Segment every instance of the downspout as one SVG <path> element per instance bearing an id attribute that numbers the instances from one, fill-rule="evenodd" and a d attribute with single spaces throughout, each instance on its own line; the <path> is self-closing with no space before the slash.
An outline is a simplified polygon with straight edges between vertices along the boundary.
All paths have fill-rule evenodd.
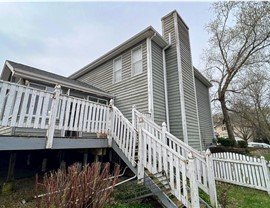
<path id="1" fill-rule="evenodd" d="M 170 132 L 170 129 L 169 114 L 168 97 L 167 84 L 167 78 L 166 63 L 165 50 L 171 46 L 171 43 L 168 44 L 170 45 L 168 45 L 162 49 L 163 59 L 163 69 L 164 79 L 164 83 L 165 99 L 165 103 L 166 115 L 167 131 Z"/>
<path id="2" fill-rule="evenodd" d="M 147 65 L 148 89 L 148 112 L 150 113 L 152 121 L 153 119 L 154 121 L 154 114 L 153 97 L 153 85 L 152 68 L 152 46 L 151 42 L 152 40 L 156 35 L 156 33 L 154 33 L 154 34 L 151 38 L 147 38 Z"/>

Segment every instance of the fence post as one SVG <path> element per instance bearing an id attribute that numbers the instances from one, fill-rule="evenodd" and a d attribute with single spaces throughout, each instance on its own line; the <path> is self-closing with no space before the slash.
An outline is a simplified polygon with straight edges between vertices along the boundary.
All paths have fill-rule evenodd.
<path id="1" fill-rule="evenodd" d="M 188 173 L 190 180 L 190 184 L 191 202 L 191 207 L 194 208 L 198 208 L 200 207 L 199 202 L 199 194 L 197 178 L 196 173 L 196 165 L 192 154 L 191 151 L 188 155 Z"/>
<path id="2" fill-rule="evenodd" d="M 261 161 L 263 170 L 265 177 L 266 186 L 268 194 L 269 196 L 270 194 L 270 172 L 268 166 L 264 157 L 262 155 L 261 157 Z"/>
<path id="3" fill-rule="evenodd" d="M 213 161 L 210 149 L 207 149 L 206 152 L 206 159 L 207 177 L 209 187 L 209 191 L 210 201 L 212 207 L 217 207 L 218 203 L 217 202 L 217 195 L 216 190 L 215 177 L 213 165 Z"/>
<path id="4" fill-rule="evenodd" d="M 166 145 L 167 145 L 166 138 L 167 126 L 165 122 L 163 122 L 162 125 L 162 138 L 161 138 L 163 143 Z"/>
<path id="5" fill-rule="evenodd" d="M 57 113 L 59 101 L 61 89 L 61 87 L 60 85 L 56 85 L 55 88 L 54 93 L 52 98 L 52 102 L 49 119 L 48 129 L 46 135 L 46 141 L 45 148 L 48 149 L 52 148 L 54 133 L 55 129 L 55 125 Z"/>
<path id="6" fill-rule="evenodd" d="M 143 180 L 144 178 L 144 146 L 142 129 L 143 123 L 143 118 L 141 117 L 139 117 L 138 130 L 138 171 L 137 176 L 138 180 Z"/>
<path id="7" fill-rule="evenodd" d="M 108 146 L 111 147 L 112 145 L 112 132 L 114 119 L 113 118 L 113 113 L 114 101 L 115 100 L 111 99 L 109 105 L 109 109 L 107 121 L 108 132 L 107 134 L 108 142 Z"/>

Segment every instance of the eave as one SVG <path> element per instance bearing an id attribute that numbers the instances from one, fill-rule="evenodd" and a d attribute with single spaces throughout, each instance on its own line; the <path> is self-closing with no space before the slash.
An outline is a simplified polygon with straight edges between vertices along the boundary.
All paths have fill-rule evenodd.
<path id="1" fill-rule="evenodd" d="M 150 26 L 145 29 L 118 46 L 92 62 L 76 72 L 69 76 L 69 78 L 74 79 L 76 79 L 95 68 L 116 56 L 120 54 L 131 47 L 149 37 L 153 37 L 153 41 L 154 41 L 162 48 L 166 47 L 168 44 L 160 34 L 151 26 Z"/>
<path id="2" fill-rule="evenodd" d="M 194 71 L 194 76 L 198 79 L 209 88 L 213 86 L 210 81 L 203 76 L 195 67 L 193 67 Z"/>

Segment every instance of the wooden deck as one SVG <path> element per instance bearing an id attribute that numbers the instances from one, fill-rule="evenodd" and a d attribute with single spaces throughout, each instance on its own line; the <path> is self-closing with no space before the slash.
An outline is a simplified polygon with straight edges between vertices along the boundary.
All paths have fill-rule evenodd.
<path id="1" fill-rule="evenodd" d="M 34 150 L 45 149 L 46 142 L 46 138 L 44 137 L 28 137 L 10 136 L 6 136 L 0 135 L 0 151 L 11 150 Z M 52 140 L 54 141 L 51 149 L 78 149 L 99 148 L 105 148 L 109 147 L 108 144 L 108 139 L 99 139 L 77 138 L 69 138 L 57 137 Z"/>

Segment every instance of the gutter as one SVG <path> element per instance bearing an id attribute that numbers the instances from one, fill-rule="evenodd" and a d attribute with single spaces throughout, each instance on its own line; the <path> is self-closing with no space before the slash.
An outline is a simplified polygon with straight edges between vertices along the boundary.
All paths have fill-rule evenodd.
<path id="1" fill-rule="evenodd" d="M 147 68 L 148 86 L 148 112 L 150 113 L 152 121 L 153 119 L 154 121 L 154 113 L 153 96 L 153 76 L 152 59 L 152 40 L 156 35 L 156 33 L 155 32 L 151 38 L 147 38 L 146 43 L 147 41 Z"/>

